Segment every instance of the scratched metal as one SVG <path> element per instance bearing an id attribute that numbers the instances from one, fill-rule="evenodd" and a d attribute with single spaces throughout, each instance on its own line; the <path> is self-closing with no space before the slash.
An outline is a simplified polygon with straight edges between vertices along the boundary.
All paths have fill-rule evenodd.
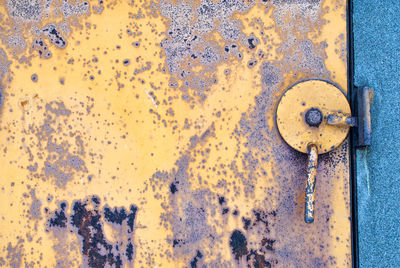
<path id="1" fill-rule="evenodd" d="M 346 25 L 346 0 L 286 0 L 254 1 L 234 0 L 144 1 L 0 0 L 0 69 L 2 105 L 0 119 L 0 266 L 11 267 L 270 267 L 349 267 L 351 262 L 348 142 L 320 158 L 316 194 L 315 223 L 304 224 L 304 194 L 306 175 L 306 156 L 291 149 L 280 137 L 274 122 L 275 109 L 281 95 L 292 83 L 309 78 L 329 80 L 347 90 Z"/>

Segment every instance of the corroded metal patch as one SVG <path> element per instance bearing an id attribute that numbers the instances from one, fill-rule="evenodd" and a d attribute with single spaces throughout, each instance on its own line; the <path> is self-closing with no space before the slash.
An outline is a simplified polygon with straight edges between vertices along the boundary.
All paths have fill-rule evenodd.
<path id="1" fill-rule="evenodd" d="M 274 122 L 276 106 L 285 88 L 302 79 L 323 79 L 332 81 L 346 91 L 347 80 L 346 45 L 346 4 L 344 0 L 290 0 L 251 1 L 243 0 L 163 1 L 24 1 L 2 0 L 0 7 L 0 70 L 2 103 L 0 121 L 0 199 L 2 203 L 0 210 L 0 264 L 5 266 L 50 267 L 130 267 L 232 267 L 236 266 L 267 267 L 329 266 L 342 267 L 351 266 L 348 143 L 321 157 L 317 190 L 318 214 L 312 227 L 303 223 L 305 156 L 290 149 L 280 137 Z"/>

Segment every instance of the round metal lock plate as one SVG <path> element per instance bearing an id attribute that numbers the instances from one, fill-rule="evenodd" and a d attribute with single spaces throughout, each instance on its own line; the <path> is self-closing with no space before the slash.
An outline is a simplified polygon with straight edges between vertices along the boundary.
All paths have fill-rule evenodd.
<path id="1" fill-rule="evenodd" d="M 312 143 L 317 145 L 319 155 L 328 152 L 339 146 L 345 139 L 349 131 L 349 126 L 335 126 L 326 124 L 326 116 L 329 114 L 341 114 L 351 116 L 351 112 L 349 104 L 344 94 L 339 88 L 328 82 L 320 80 L 310 80 L 298 83 L 286 90 L 281 99 L 277 108 L 276 121 L 279 131 L 283 139 L 292 147 L 298 151 L 306 153 L 308 144 Z"/>

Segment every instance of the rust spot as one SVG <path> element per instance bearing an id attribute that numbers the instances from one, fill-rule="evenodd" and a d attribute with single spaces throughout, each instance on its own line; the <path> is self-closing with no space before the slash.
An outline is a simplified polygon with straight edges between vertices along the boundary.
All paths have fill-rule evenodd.
<path id="1" fill-rule="evenodd" d="M 170 190 L 172 194 L 176 194 L 174 193 L 178 191 L 177 187 L 175 183 L 171 183 L 170 186 Z"/>
<path id="2" fill-rule="evenodd" d="M 273 239 L 263 238 L 261 241 L 262 246 L 265 246 L 266 249 L 272 251 L 274 250 L 273 246 L 276 241 L 276 240 Z"/>
<path id="3" fill-rule="evenodd" d="M 229 242 L 232 252 L 235 257 L 236 260 L 239 260 L 240 258 L 248 253 L 247 244 L 247 240 L 243 233 L 241 231 L 237 230 L 234 230 L 230 238 L 230 242 Z"/>
<path id="4" fill-rule="evenodd" d="M 27 100 L 23 100 L 25 101 L 21 101 L 20 103 L 23 108 L 30 102 Z"/>
<path id="5" fill-rule="evenodd" d="M 246 257 L 246 259 L 248 263 L 248 267 L 259 268 L 271 267 L 271 263 L 265 260 L 265 258 L 262 254 L 258 254 L 256 251 L 252 250 L 251 250 L 249 254 Z"/>
<path id="6" fill-rule="evenodd" d="M 276 259 L 272 258 L 267 258 L 268 252 L 274 252 L 274 244 L 276 240 L 269 237 L 270 232 L 269 228 L 272 222 L 272 219 L 276 217 L 276 211 L 268 212 L 260 210 L 254 210 L 250 218 L 242 217 L 243 227 L 246 231 L 245 234 L 238 230 L 235 230 L 230 237 L 230 245 L 232 253 L 237 262 L 245 261 L 248 267 L 270 267 L 274 264 L 278 263 Z M 253 240 L 248 243 L 248 237 L 253 237 L 255 234 L 258 238 L 260 234 L 265 237 L 260 240 L 255 241 Z"/>
<path id="7" fill-rule="evenodd" d="M 60 205 L 60 209 L 55 211 L 54 212 L 54 216 L 48 220 L 48 223 L 49 227 L 55 227 L 66 228 L 67 226 L 67 218 L 65 212 L 66 207 L 66 203 L 64 202 L 63 201 Z M 45 212 L 48 212 L 48 209 L 45 209 Z"/>
<path id="8" fill-rule="evenodd" d="M 47 223 L 48 229 L 56 233 L 58 228 L 70 228 L 76 232 L 81 242 L 81 252 L 86 266 L 93 267 L 103 267 L 107 266 L 118 267 L 122 267 L 127 263 L 132 263 L 135 253 L 135 247 L 133 243 L 133 234 L 137 208 L 135 205 L 131 205 L 129 211 L 124 208 L 111 208 L 104 206 L 102 214 L 100 208 L 100 199 L 94 196 L 84 201 L 75 201 L 72 206 L 71 215 L 67 218 L 67 206 L 66 202 L 62 202 L 59 209 L 51 213 Z M 104 221 L 112 224 L 114 229 L 126 225 L 126 233 L 119 237 L 119 241 L 112 243 L 108 241 L 104 233 L 104 229 L 103 225 Z M 48 208 L 44 211 L 48 214 Z"/>

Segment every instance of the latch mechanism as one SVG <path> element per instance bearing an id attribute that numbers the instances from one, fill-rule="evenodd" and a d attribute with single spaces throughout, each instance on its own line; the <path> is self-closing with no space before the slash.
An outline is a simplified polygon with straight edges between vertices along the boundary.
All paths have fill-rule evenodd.
<path id="1" fill-rule="evenodd" d="M 345 139 L 349 131 L 350 127 L 355 127 L 357 140 L 355 146 L 360 147 L 370 146 L 371 142 L 371 126 L 370 105 L 372 94 L 372 90 L 367 87 L 359 88 L 355 88 L 355 112 L 352 116 L 350 106 L 343 92 L 336 86 L 326 81 L 320 80 L 307 80 L 296 84 L 290 87 L 283 95 L 277 108 L 276 121 L 279 131 L 282 137 L 290 146 L 298 151 L 308 154 L 307 175 L 305 197 L 305 223 L 311 223 L 314 221 L 315 191 L 317 172 L 318 154 L 326 153 L 338 147 Z"/>

